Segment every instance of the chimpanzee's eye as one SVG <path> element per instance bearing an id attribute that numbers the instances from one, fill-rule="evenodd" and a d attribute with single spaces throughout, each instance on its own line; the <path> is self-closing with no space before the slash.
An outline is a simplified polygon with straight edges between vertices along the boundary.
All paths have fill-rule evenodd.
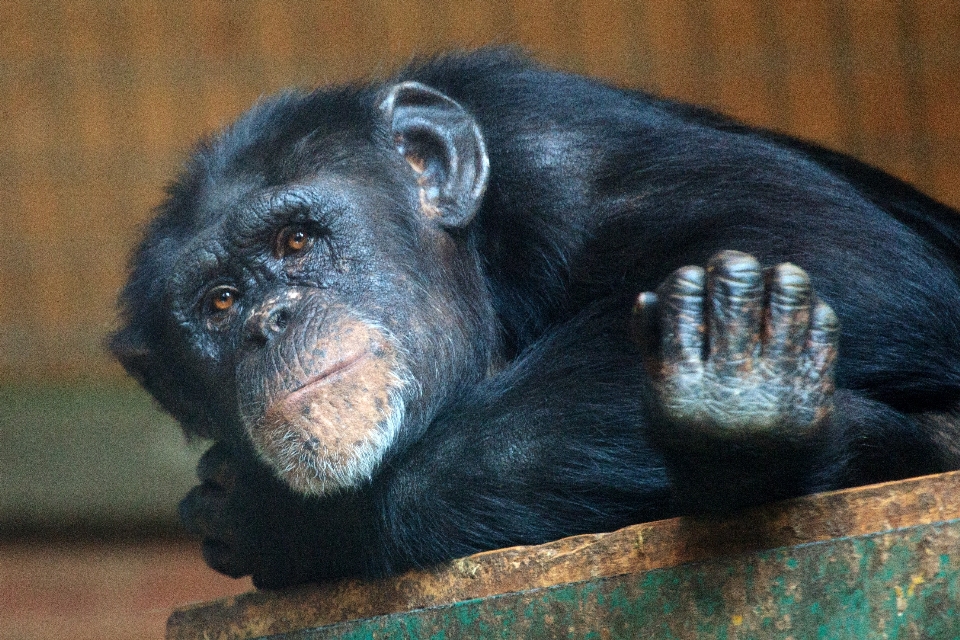
<path id="1" fill-rule="evenodd" d="M 239 292 L 235 288 L 228 286 L 219 286 L 212 289 L 206 296 L 205 309 L 209 314 L 222 314 L 230 310 L 235 304 L 239 296 Z"/>
<path id="2" fill-rule="evenodd" d="M 310 247 L 312 243 L 313 239 L 307 230 L 300 226 L 289 226 L 282 229 L 277 236 L 274 246 L 274 254 L 279 258 L 284 257 L 298 253 Z"/>

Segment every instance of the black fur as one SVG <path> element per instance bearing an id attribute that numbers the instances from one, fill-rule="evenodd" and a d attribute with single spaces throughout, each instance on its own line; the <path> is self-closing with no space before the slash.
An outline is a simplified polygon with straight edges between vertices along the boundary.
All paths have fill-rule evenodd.
<path id="1" fill-rule="evenodd" d="M 218 440 L 200 472 L 205 482 L 181 507 L 189 527 L 204 534 L 207 559 L 230 574 L 253 573 L 258 585 L 275 586 L 351 574 L 380 574 L 504 545 L 526 544 L 699 510 L 720 511 L 800 493 L 943 470 L 956 464 L 944 442 L 955 435 L 927 430 L 926 414 L 957 415 L 960 398 L 960 219 L 954 211 L 856 160 L 770 132 L 753 130 L 706 111 L 543 68 L 509 51 L 491 50 L 429 60 L 404 70 L 388 82 L 288 93 L 261 103 L 226 131 L 199 147 L 134 256 L 131 280 L 121 296 L 124 327 L 113 340 L 118 357 L 189 431 Z M 325 499 L 300 497 L 274 478 L 250 451 L 237 417 L 233 343 L 209 337 L 173 298 L 182 249 L 222 219 L 239 190 L 258 190 L 308 180 L 318 172 L 379 186 L 385 216 L 376 236 L 347 243 L 371 242 L 426 283 L 445 281 L 461 302 L 443 311 L 471 336 L 426 383 L 429 393 L 370 483 Z M 819 298 L 832 307 L 842 322 L 832 424 L 800 450 L 774 454 L 762 446 L 745 480 L 728 468 L 747 448 L 696 452 L 679 461 L 664 445 L 640 350 L 629 337 L 630 310 L 638 292 L 653 290 L 681 265 L 704 265 L 717 251 L 732 249 L 754 255 L 765 267 L 789 260 L 809 273 Z M 412 197 L 378 108 L 386 87 L 409 79 L 427 85 L 456 100 L 478 123 L 490 157 L 490 180 L 476 217 L 468 226 L 448 231 L 462 258 L 443 265 L 428 261 L 410 214 Z M 388 274 L 370 277 L 384 307 L 402 315 L 412 296 Z M 239 227 L 217 240 L 228 248 L 258 234 L 256 215 L 249 214 L 250 233 Z"/>

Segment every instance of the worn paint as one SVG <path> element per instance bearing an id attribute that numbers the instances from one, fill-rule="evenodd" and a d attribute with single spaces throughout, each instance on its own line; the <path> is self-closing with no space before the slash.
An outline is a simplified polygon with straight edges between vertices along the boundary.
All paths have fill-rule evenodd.
<path id="1" fill-rule="evenodd" d="M 617 611 L 642 615 L 651 638 L 715 637 L 719 638 L 784 637 L 802 620 L 807 626 L 794 638 L 851 638 L 858 618 L 887 631 L 911 624 L 920 631 L 918 605 L 933 615 L 953 615 L 958 597 L 955 547 L 935 542 L 946 535 L 955 537 L 960 516 L 960 471 L 939 475 L 804 497 L 715 520 L 681 518 L 637 525 L 612 533 L 577 536 L 534 547 L 500 549 L 378 581 L 347 580 L 275 592 L 253 592 L 232 598 L 183 607 L 170 615 L 168 639 L 243 640 L 266 637 L 303 637 L 304 629 L 334 628 L 347 633 L 361 625 L 404 624 L 417 630 L 401 637 L 456 637 L 444 623 L 431 627 L 429 615 L 456 610 L 458 630 L 472 629 L 468 637 L 497 637 L 491 629 L 525 629 L 549 638 L 577 613 L 562 603 L 587 611 L 579 599 L 593 593 L 592 612 Z M 580 636 L 617 637 L 601 615 L 593 628 L 580 627 Z M 548 592 L 569 598 L 552 602 L 556 610 L 545 611 L 533 596 Z M 824 585 L 848 584 L 840 607 Z M 492 610 L 471 608 L 475 602 L 512 603 Z M 898 631 L 889 637 L 954 637 Z M 867 576 L 877 588 L 851 589 Z M 809 548 L 823 554 L 819 565 L 813 563 Z M 896 612 L 895 618 L 880 617 L 874 611 Z M 949 595 L 936 605 L 938 589 Z M 936 536 L 926 541 L 924 531 Z"/>
<path id="2" fill-rule="evenodd" d="M 812 638 L 898 639 L 903 638 L 960 639 L 960 519 L 945 523 L 726 558 L 634 575 L 619 576 L 458 603 L 451 605 L 275 636 L 295 640 L 394 638 L 473 638 L 477 639 L 540 638 L 726 638 L 730 640 Z"/>

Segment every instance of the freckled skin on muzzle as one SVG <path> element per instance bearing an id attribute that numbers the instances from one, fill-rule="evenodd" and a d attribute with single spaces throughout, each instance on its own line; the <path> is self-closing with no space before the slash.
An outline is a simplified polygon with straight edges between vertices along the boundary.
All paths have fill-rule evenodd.
<path id="1" fill-rule="evenodd" d="M 240 358 L 237 375 L 241 417 L 256 451 L 293 490 L 308 495 L 326 495 L 368 481 L 394 441 L 403 418 L 408 385 L 398 348 L 384 329 L 357 317 L 342 305 L 332 304 L 318 291 L 306 289 L 290 289 L 269 298 L 249 316 L 245 329 L 247 343 Z"/>

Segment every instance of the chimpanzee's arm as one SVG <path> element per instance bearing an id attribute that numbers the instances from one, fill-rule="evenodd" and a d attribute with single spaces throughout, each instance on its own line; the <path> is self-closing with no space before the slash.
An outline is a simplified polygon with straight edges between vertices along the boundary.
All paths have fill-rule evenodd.
<path id="1" fill-rule="evenodd" d="M 646 306 L 633 329 L 656 342 L 643 350 L 632 344 L 622 315 L 599 304 L 552 332 L 511 365 L 451 404 L 413 447 L 391 458 L 371 486 L 322 499 L 297 496 L 247 453 L 218 444 L 206 455 L 199 474 L 204 481 L 183 502 L 182 513 L 189 528 L 205 536 L 204 552 L 210 565 L 233 576 L 252 572 L 258 586 L 278 586 L 350 574 L 381 574 L 500 546 L 537 543 L 582 532 L 604 530 L 679 513 L 727 511 L 755 503 L 853 483 L 904 475 L 925 468 L 928 449 L 911 419 L 885 405 L 844 389 L 833 394 L 830 364 L 835 348 L 835 318 L 826 306 L 817 302 L 803 271 L 784 264 L 764 275 L 749 256 L 726 252 L 704 269 L 682 268 L 652 296 L 640 296 Z M 883 451 L 886 467 L 871 459 L 872 450 Z"/>
<path id="2" fill-rule="evenodd" d="M 311 498 L 296 494 L 270 472 L 247 446 L 214 445 L 200 464 L 201 483 L 181 503 L 181 516 L 189 531 L 204 536 L 204 557 L 213 568 L 230 575 L 252 574 L 258 587 L 276 587 L 345 575 L 387 573 L 504 545 L 541 542 L 568 534 L 614 528 L 671 514 L 667 477 L 661 459 L 645 442 L 640 428 L 644 415 L 641 399 L 642 366 L 637 348 L 630 344 L 624 327 L 614 330 L 604 313 L 586 314 L 539 343 L 523 357 L 442 412 L 413 447 L 389 459 L 371 485 L 333 497 Z"/>
<path id="3" fill-rule="evenodd" d="M 395 555 L 423 562 L 508 544 L 529 544 L 681 513 L 728 512 L 747 506 L 821 490 L 915 474 L 930 468 L 934 447 L 909 416 L 851 390 L 834 391 L 832 368 L 838 330 L 836 315 L 816 297 L 804 271 L 787 263 L 765 271 L 748 255 L 724 251 L 706 266 L 681 268 L 653 294 L 643 294 L 633 332 L 646 341 L 646 349 L 633 349 L 616 313 L 596 307 L 560 328 L 502 375 L 483 384 L 448 413 L 440 416 L 423 443 L 408 453 L 389 475 L 384 503 Z"/>

